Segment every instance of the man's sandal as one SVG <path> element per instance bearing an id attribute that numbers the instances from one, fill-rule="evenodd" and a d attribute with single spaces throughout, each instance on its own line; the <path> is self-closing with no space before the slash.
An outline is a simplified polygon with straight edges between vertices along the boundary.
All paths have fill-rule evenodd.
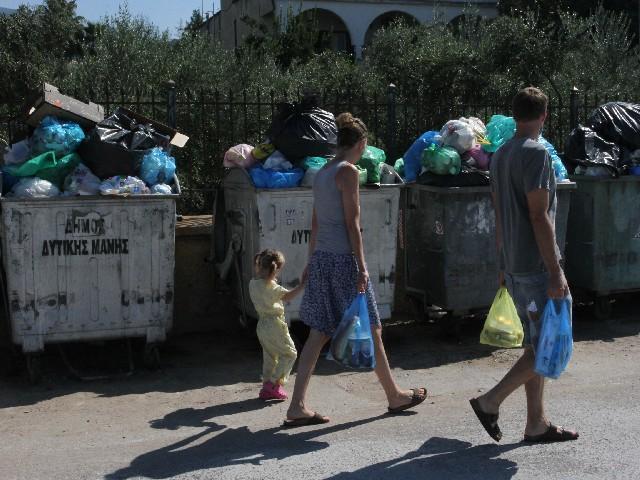
<path id="1" fill-rule="evenodd" d="M 394 414 L 402 412 L 412 408 L 420 404 L 426 400 L 427 396 L 427 389 L 423 387 L 419 388 L 411 389 L 412 394 L 410 402 L 404 405 L 397 407 L 388 407 L 388 414 Z M 424 390 L 424 394 L 420 393 Z"/>
<path id="2" fill-rule="evenodd" d="M 482 425 L 491 438 L 497 442 L 499 442 L 502 437 L 502 433 L 498 425 L 499 414 L 491 414 L 483 411 L 480 407 L 478 399 L 476 398 L 470 400 L 471 407 Z"/>
<path id="3" fill-rule="evenodd" d="M 328 423 L 330 419 L 316 412 L 313 416 L 308 417 L 304 417 L 293 419 L 286 419 L 283 424 L 283 428 L 290 428 L 306 426 L 314 425 L 318 425 Z"/>
<path id="4" fill-rule="evenodd" d="M 567 430 L 562 427 L 550 424 L 546 432 L 540 435 L 532 436 L 524 435 L 524 442 L 529 443 L 548 443 L 569 441 L 576 440 L 579 438 L 578 432 Z"/>

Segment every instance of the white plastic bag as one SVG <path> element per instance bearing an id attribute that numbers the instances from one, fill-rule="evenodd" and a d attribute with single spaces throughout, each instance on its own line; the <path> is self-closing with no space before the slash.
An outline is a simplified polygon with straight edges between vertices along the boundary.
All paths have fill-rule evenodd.
<path id="1" fill-rule="evenodd" d="M 463 122 L 468 124 L 476 137 L 476 141 L 480 144 L 483 139 L 486 139 L 487 132 L 486 125 L 480 119 L 475 117 L 470 117 L 466 118 L 462 116 L 459 120 Z"/>
<path id="2" fill-rule="evenodd" d="M 153 194 L 170 195 L 172 194 L 172 190 L 170 186 L 166 184 L 157 184 L 153 186 L 151 190 Z"/>
<path id="3" fill-rule="evenodd" d="M 264 169 L 283 170 L 290 170 L 294 167 L 280 151 L 277 150 L 268 157 L 264 163 Z"/>
<path id="4" fill-rule="evenodd" d="M 449 146 L 453 148 L 461 155 L 472 149 L 476 141 L 474 132 L 469 124 L 459 120 L 451 120 L 444 125 L 440 133 L 442 137 L 442 142 L 443 146 Z"/>
<path id="5" fill-rule="evenodd" d="M 98 195 L 100 192 L 101 180 L 92 173 L 90 169 L 81 163 L 76 167 L 72 173 L 65 178 L 64 185 L 64 196 L 87 195 Z"/>
<path id="6" fill-rule="evenodd" d="M 318 168 L 312 167 L 307 169 L 301 183 L 301 186 L 308 187 L 312 187 L 315 179 L 316 174 L 322 169 Z"/>
<path id="7" fill-rule="evenodd" d="M 248 169 L 255 165 L 257 161 L 252 154 L 253 146 L 246 144 L 239 144 L 229 149 L 224 155 L 223 166 L 227 168 L 238 167 Z"/>
<path id="8" fill-rule="evenodd" d="M 140 178 L 128 176 L 128 177 L 115 176 L 103 181 L 100 187 L 100 193 L 103 195 L 132 195 L 149 194 L 149 190 L 144 182 Z"/>
<path id="9" fill-rule="evenodd" d="M 19 198 L 41 198 L 58 196 L 60 193 L 59 189 L 49 181 L 41 179 L 37 177 L 30 177 L 22 179 L 14 186 L 9 195 L 9 196 Z"/>
<path id="10" fill-rule="evenodd" d="M 29 140 L 25 139 L 12 145 L 5 147 L 4 160 L 4 165 L 19 165 L 23 163 L 30 158 L 30 149 Z"/>

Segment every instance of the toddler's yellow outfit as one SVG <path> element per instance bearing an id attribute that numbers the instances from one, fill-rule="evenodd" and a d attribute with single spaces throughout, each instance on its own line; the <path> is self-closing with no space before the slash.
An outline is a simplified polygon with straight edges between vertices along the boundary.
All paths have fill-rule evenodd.
<path id="1" fill-rule="evenodd" d="M 252 279 L 249 284 L 249 291 L 250 297 L 258 314 L 259 319 L 257 327 L 257 335 L 263 350 L 263 382 L 270 382 L 283 385 L 287 380 L 297 357 L 297 352 L 285 320 L 283 296 L 290 291 L 281 286 L 277 282 L 263 279 Z"/>

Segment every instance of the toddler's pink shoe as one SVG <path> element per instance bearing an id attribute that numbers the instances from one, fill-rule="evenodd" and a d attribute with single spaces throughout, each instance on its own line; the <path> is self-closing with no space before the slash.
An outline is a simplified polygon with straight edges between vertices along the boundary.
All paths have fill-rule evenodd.
<path id="1" fill-rule="evenodd" d="M 263 400 L 284 400 L 288 398 L 287 394 L 284 390 L 281 385 L 275 385 L 271 382 L 265 382 L 260 393 L 259 398 Z"/>

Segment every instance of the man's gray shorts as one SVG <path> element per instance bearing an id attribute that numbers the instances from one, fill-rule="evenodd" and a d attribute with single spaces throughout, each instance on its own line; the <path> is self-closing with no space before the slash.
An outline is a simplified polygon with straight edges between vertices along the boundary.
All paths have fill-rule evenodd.
<path id="1" fill-rule="evenodd" d="M 522 323 L 525 335 L 523 345 L 530 346 L 535 350 L 537 347 L 541 326 L 541 318 L 546 305 L 548 301 L 548 294 L 549 278 L 548 273 L 527 274 L 509 274 L 505 273 L 505 284 L 513 300 Z M 571 305 L 572 299 L 569 293 L 567 298 Z M 571 306 L 568 311 L 571 313 Z"/>

